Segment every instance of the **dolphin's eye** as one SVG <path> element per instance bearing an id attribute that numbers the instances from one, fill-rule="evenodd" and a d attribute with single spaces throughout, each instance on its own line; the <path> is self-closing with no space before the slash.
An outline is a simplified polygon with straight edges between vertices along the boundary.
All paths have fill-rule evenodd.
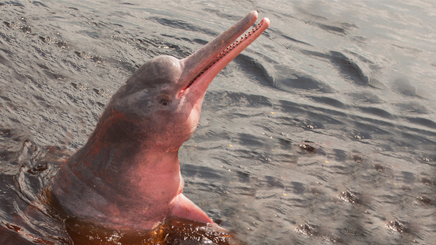
<path id="1" fill-rule="evenodd" d="M 160 104 L 165 105 L 163 106 L 167 106 L 169 103 L 168 99 L 164 99 L 166 98 L 160 100 Z"/>
<path id="2" fill-rule="evenodd" d="M 169 95 L 165 93 L 163 94 L 162 95 L 158 97 L 158 100 L 161 105 L 166 106 L 170 104 L 171 103 L 171 99 Z"/>

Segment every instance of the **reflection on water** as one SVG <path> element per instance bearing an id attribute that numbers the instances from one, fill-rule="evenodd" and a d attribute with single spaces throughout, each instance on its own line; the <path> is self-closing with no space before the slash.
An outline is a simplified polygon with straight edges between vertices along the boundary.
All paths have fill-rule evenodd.
<path id="1" fill-rule="evenodd" d="M 204 102 L 200 125 L 194 136 L 181 148 L 182 173 L 186 181 L 184 193 L 225 228 L 235 232 L 239 240 L 249 244 L 320 244 L 325 243 L 354 244 L 428 244 L 435 240 L 435 189 L 436 185 L 435 154 L 436 121 L 435 112 L 435 18 L 432 11 L 436 6 L 431 2 L 415 1 L 411 4 L 394 1 L 320 1 L 275 2 L 269 1 L 244 3 L 197 1 L 169 1 L 164 3 L 138 1 L 97 3 L 76 1 L 12 2 L 1 2 L 0 45 L 0 177 L 2 182 L 0 196 L 0 244 L 68 244 L 72 241 L 65 222 L 45 205 L 39 205 L 43 189 L 65 158 L 83 145 L 111 95 L 128 76 L 146 60 L 157 55 L 166 54 L 181 58 L 196 50 L 251 10 L 256 9 L 271 20 L 271 28 L 221 72 L 211 85 Z"/>
<path id="2" fill-rule="evenodd" d="M 171 217 L 164 220 L 162 224 L 147 232 L 142 231 L 120 230 L 111 230 L 78 220 L 68 218 L 65 222 L 67 231 L 75 244 L 91 245 L 120 244 L 134 245 L 138 244 L 151 245 L 159 244 L 160 245 L 185 244 L 206 244 L 235 245 L 240 244 L 229 232 L 200 222 L 196 222 L 179 218 Z"/>

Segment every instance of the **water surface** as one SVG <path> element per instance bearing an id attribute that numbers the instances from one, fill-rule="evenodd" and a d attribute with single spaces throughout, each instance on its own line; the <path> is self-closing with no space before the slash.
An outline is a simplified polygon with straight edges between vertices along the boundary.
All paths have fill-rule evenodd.
<path id="1" fill-rule="evenodd" d="M 429 244 L 436 239 L 435 197 L 436 179 L 436 116 L 435 112 L 436 74 L 436 3 L 416 0 L 409 3 L 394 1 L 252 1 L 234 3 L 230 1 L 125 1 L 0 1 L 0 177 L 2 182 L 0 196 L 0 243 L 5 244 L 66 244 L 70 241 L 63 222 L 42 207 L 33 212 L 27 211 L 65 158 L 85 143 L 106 103 L 119 86 L 146 60 L 162 54 L 183 58 L 195 51 L 254 9 L 260 10 L 260 17 L 269 17 L 272 25 L 266 32 L 222 71 L 211 85 L 205 99 L 200 125 L 193 137 L 181 147 L 180 155 L 186 195 L 227 229 L 235 231 L 240 240 L 249 244 Z"/>

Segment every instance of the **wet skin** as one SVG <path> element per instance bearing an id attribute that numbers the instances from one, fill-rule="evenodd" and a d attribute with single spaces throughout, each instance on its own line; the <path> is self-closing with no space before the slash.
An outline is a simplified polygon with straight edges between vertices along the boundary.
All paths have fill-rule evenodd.
<path id="1" fill-rule="evenodd" d="M 135 72 L 118 90 L 107 105 L 86 145 L 69 158 L 52 181 L 49 188 L 54 197 L 68 215 L 104 224 L 112 228 L 122 228 L 129 227 L 149 229 L 166 217 L 174 216 L 207 223 L 214 223 L 203 211 L 182 194 L 183 186 L 178 156 L 178 149 L 194 132 L 199 122 L 201 106 L 208 86 L 220 71 L 263 32 L 269 25 L 269 20 L 265 18 L 244 37 L 232 43 L 255 23 L 258 13 L 253 10 L 248 15 L 208 44 L 182 61 L 170 56 L 158 56 L 148 61 Z"/>

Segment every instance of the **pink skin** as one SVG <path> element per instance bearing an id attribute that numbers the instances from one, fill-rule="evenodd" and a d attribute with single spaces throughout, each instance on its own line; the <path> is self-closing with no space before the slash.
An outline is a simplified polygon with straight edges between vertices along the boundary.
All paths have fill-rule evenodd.
<path id="1" fill-rule="evenodd" d="M 269 20 L 265 18 L 241 41 L 226 50 L 235 40 L 254 24 L 258 15 L 257 11 L 252 11 L 248 15 L 197 52 L 182 60 L 167 56 L 160 56 L 152 59 L 139 68 L 113 96 L 99 120 L 98 124 L 85 146 L 73 155 L 64 165 L 52 181 L 49 187 L 54 198 L 68 215 L 100 223 L 113 228 L 133 228 L 150 229 L 166 217 L 175 216 L 207 223 L 214 223 L 203 211 L 182 194 L 183 186 L 178 156 L 178 149 L 194 132 L 199 122 L 201 107 L 207 88 L 217 74 L 264 31 L 269 25 Z M 219 59 L 223 50 L 225 55 Z"/>

